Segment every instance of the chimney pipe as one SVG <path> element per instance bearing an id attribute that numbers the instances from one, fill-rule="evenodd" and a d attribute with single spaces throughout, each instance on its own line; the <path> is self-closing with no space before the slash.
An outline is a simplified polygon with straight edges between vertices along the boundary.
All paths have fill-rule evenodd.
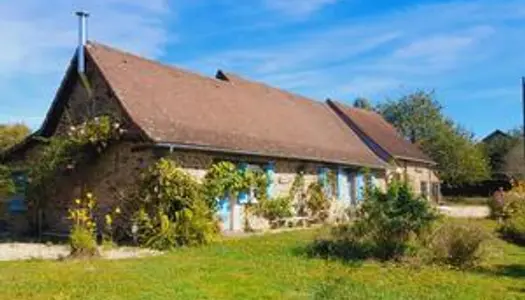
<path id="1" fill-rule="evenodd" d="M 77 61 L 77 70 L 79 74 L 84 74 L 85 70 L 85 47 L 87 40 L 87 20 L 89 13 L 85 11 L 79 11 L 75 13 L 79 18 L 78 36 Z"/>

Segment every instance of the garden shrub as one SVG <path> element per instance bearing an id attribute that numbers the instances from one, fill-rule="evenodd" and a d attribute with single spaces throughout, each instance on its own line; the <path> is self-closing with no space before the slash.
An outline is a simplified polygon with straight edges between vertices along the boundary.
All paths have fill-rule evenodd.
<path id="1" fill-rule="evenodd" d="M 505 238 L 514 242 L 521 244 L 525 244 L 525 198 L 520 198 L 516 197 L 512 200 L 507 202 L 504 209 L 504 216 L 503 223 L 500 230 Z"/>
<path id="2" fill-rule="evenodd" d="M 141 245 L 158 249 L 169 249 L 181 246 L 192 246 L 207 243 L 215 237 L 218 231 L 218 225 L 213 212 L 204 199 L 205 195 L 203 187 L 194 178 L 179 167 L 171 160 L 162 158 L 144 173 L 140 186 L 140 201 L 141 208 L 135 215 L 134 220 L 139 229 L 139 241 Z"/>
<path id="3" fill-rule="evenodd" d="M 373 189 L 363 203 L 359 211 L 356 221 L 352 225 L 337 226 L 330 232 L 329 239 L 323 238 L 315 240 L 311 255 L 320 250 L 328 253 L 317 253 L 323 256 L 328 255 L 347 259 L 352 258 L 360 259 L 367 257 L 374 257 L 384 260 L 401 258 L 410 248 L 412 240 L 429 228 L 438 217 L 427 201 L 419 197 L 414 196 L 406 183 L 392 181 L 389 185 L 387 192 L 383 192 L 378 189 Z"/>
<path id="4" fill-rule="evenodd" d="M 503 217 L 504 213 L 505 198 L 504 193 L 503 191 L 497 191 L 488 199 L 487 204 L 489 206 L 490 212 L 490 217 L 493 219 L 500 219 Z"/>
<path id="5" fill-rule="evenodd" d="M 413 194 L 407 183 L 402 183 L 397 181 L 393 181 L 389 184 L 386 194 L 376 188 L 372 190 L 369 197 L 364 201 L 360 211 L 360 215 L 355 224 L 356 230 L 359 234 L 367 236 L 372 240 L 376 247 L 376 251 L 375 255 L 383 259 L 387 259 L 396 258 L 402 256 L 408 248 L 410 240 L 415 235 L 419 235 L 431 226 L 434 221 L 438 218 L 437 214 L 426 200 Z"/>
<path id="6" fill-rule="evenodd" d="M 504 199 L 499 212 L 499 220 L 501 224 L 499 229 L 505 239 L 521 244 L 525 244 L 525 182 L 521 181 L 514 182 L 510 191 L 503 193 Z"/>
<path id="7" fill-rule="evenodd" d="M 96 237 L 96 224 L 93 218 L 93 210 L 96 204 L 96 199 L 91 193 L 87 193 L 84 197 L 75 200 L 72 208 L 69 209 L 69 218 L 72 222 L 72 228 L 69 237 L 69 242 L 71 250 L 70 256 L 74 257 L 88 257 L 98 255 Z"/>
<path id="8" fill-rule="evenodd" d="M 481 227 L 468 223 L 460 224 L 447 222 L 439 226 L 430 237 L 427 247 L 430 261 L 441 264 L 445 264 L 460 268 L 466 268 L 474 266 L 481 260 L 483 254 L 482 247 L 483 243 L 488 237 Z"/>
<path id="9" fill-rule="evenodd" d="M 330 207 L 330 202 L 324 191 L 322 184 L 318 183 L 319 182 L 314 182 L 309 185 L 307 189 L 306 206 L 311 216 L 319 221 L 323 221 L 327 219 Z"/>

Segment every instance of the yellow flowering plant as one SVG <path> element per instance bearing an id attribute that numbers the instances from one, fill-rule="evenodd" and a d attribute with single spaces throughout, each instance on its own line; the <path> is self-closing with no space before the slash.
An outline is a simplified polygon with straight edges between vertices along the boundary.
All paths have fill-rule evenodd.
<path id="1" fill-rule="evenodd" d="M 72 206 L 68 211 L 68 217 L 72 224 L 72 229 L 69 237 L 72 256 L 93 256 L 97 254 L 96 231 L 96 223 L 93 218 L 93 210 L 96 205 L 96 199 L 92 193 L 86 193 L 84 197 L 80 198 L 74 199 Z"/>

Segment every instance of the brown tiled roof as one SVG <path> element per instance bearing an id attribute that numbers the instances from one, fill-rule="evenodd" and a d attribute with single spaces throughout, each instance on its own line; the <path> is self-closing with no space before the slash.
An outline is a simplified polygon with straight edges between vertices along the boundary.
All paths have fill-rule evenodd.
<path id="1" fill-rule="evenodd" d="M 380 115 L 376 112 L 357 108 L 353 108 L 331 100 L 327 100 L 328 105 L 340 112 L 344 119 L 350 122 L 351 127 L 360 134 L 364 134 L 391 156 L 398 159 L 412 160 L 436 164 L 415 145 L 408 141 L 398 133 L 396 129 Z"/>
<path id="2" fill-rule="evenodd" d="M 385 163 L 378 158 L 344 123 L 330 108 L 323 103 L 311 100 L 260 84 L 241 80 L 234 82 L 205 77 L 189 72 L 152 61 L 99 44 L 90 42 L 86 47 L 88 54 L 98 67 L 131 118 L 155 143 L 166 143 L 229 152 L 234 152 L 275 157 L 283 157 L 375 167 L 384 167 Z"/>

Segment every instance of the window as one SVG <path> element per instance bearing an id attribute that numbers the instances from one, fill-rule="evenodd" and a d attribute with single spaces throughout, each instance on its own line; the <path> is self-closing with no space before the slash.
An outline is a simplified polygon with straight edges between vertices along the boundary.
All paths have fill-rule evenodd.
<path id="1" fill-rule="evenodd" d="M 425 181 L 421 181 L 420 186 L 420 190 L 421 196 L 425 197 L 423 198 L 428 198 L 428 183 Z"/>

